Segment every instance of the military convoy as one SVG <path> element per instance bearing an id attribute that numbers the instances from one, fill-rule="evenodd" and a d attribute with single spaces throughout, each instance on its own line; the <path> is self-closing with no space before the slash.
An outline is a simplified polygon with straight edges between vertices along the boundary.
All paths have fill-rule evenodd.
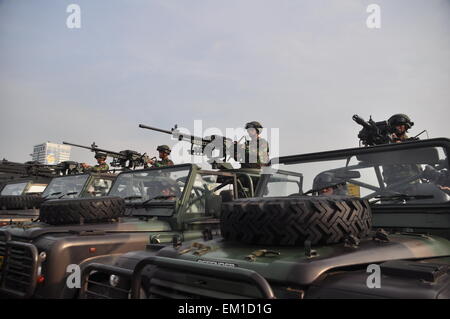
<path id="1" fill-rule="evenodd" d="M 255 198 L 234 200 L 223 204 L 220 219 L 221 235 L 184 242 L 180 245 L 163 245 L 150 241 L 146 250 L 131 252 L 118 257 L 114 265 L 94 264 L 84 270 L 81 298 L 333 298 L 450 298 L 450 240 L 450 195 L 436 180 L 448 174 L 450 143 L 449 139 L 432 139 L 428 140 L 283 157 L 272 161 L 272 165 L 263 172 Z M 354 196 L 332 195 L 318 195 L 314 178 L 325 172 L 332 176 L 323 188 L 345 185 Z M 395 166 L 398 173 L 406 167 L 419 167 L 420 174 L 400 177 L 394 184 L 386 183 L 388 168 Z M 370 271 L 377 268 L 381 271 L 380 284 L 370 284 Z"/>
<path id="2" fill-rule="evenodd" d="M 124 168 L 119 174 L 89 172 L 52 178 L 40 197 L 38 214 L 32 223 L 10 223 L 0 229 L 0 297 L 35 298 L 296 298 L 450 298 L 450 179 L 449 168 L 450 140 L 442 138 L 372 146 L 385 137 L 381 132 L 385 123 L 374 122 L 366 123 L 359 118 L 364 131 L 365 147 L 290 156 L 276 158 L 261 168 L 234 169 L 216 157 L 209 157 L 213 169 L 207 170 L 191 164 L 146 168 L 147 156 L 136 152 L 114 153 Z M 224 160 L 233 143 L 219 136 L 204 139 L 182 134 L 176 128 L 168 132 L 141 124 L 145 128 L 173 135 L 179 140 L 187 140 L 203 154 L 212 140 Z M 69 285 L 71 270 L 75 265 L 81 272 L 81 286 Z M 5 192 L 24 192 L 28 186 L 19 189 L 18 181 L 4 188 Z M 372 281 L 371 272 L 380 271 L 380 276 Z M 100 149 L 94 144 L 89 149 L 95 152 Z"/>
<path id="3" fill-rule="evenodd" d="M 254 190 L 243 186 L 243 182 L 257 176 L 258 172 L 254 170 L 240 171 L 219 171 L 203 170 L 192 164 L 183 164 L 173 166 L 126 171 L 119 173 L 112 184 L 113 177 L 108 174 L 90 174 L 54 178 L 43 194 L 56 198 L 46 200 L 40 207 L 39 222 L 21 225 L 11 225 L 0 229 L 0 256 L 2 256 L 2 270 L 0 274 L 0 294 L 11 297 L 28 298 L 69 298 L 76 297 L 78 293 L 77 289 L 69 289 L 66 282 L 69 275 L 66 271 L 69 265 L 78 265 L 83 269 L 93 263 L 113 264 L 117 257 L 129 251 L 144 249 L 149 240 L 154 243 L 165 244 L 174 243 L 179 244 L 184 241 L 203 237 L 208 238 L 218 233 L 220 212 L 222 203 L 239 198 L 253 196 Z"/>

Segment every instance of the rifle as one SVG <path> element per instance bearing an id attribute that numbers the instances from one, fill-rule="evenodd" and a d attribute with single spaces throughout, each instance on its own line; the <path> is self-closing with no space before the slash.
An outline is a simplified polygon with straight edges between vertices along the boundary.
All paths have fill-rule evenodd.
<path id="1" fill-rule="evenodd" d="M 175 139 L 179 141 L 186 141 L 191 144 L 191 148 L 189 152 L 192 155 L 206 155 L 212 165 L 216 165 L 218 159 L 222 159 L 221 163 L 227 161 L 227 156 L 233 156 L 233 158 L 237 158 L 237 150 L 236 146 L 239 143 L 228 138 L 218 135 L 214 135 L 203 137 L 199 137 L 192 135 L 185 134 L 179 131 L 179 130 L 176 124 L 171 130 L 166 130 L 141 124 L 139 124 L 139 127 L 171 135 Z M 213 156 L 212 153 L 214 150 L 219 150 L 219 156 Z"/>
<path id="2" fill-rule="evenodd" d="M 355 122 L 363 127 L 361 131 L 358 133 L 358 137 L 361 143 L 365 146 L 371 146 L 385 144 L 392 142 L 390 137 L 390 133 L 392 133 L 392 129 L 387 121 L 376 122 L 370 117 L 369 121 L 366 122 L 364 119 L 355 114 L 352 118 Z"/>
<path id="3" fill-rule="evenodd" d="M 147 163 L 149 159 L 146 153 L 142 154 L 138 152 L 131 150 L 125 150 L 118 152 L 108 150 L 100 148 L 94 142 L 89 146 L 80 145 L 67 142 L 63 142 L 63 144 L 86 149 L 96 153 L 105 153 L 107 157 L 112 157 L 113 161 L 109 164 L 113 167 L 119 167 L 123 169 L 135 169 L 142 166 L 145 168 L 149 167 Z"/>

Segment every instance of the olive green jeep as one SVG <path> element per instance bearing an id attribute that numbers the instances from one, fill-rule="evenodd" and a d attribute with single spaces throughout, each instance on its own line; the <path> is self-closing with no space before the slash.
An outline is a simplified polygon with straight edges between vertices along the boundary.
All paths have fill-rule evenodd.
<path id="1" fill-rule="evenodd" d="M 81 298 L 295 298 L 450 298 L 450 222 L 449 169 L 450 139 L 440 138 L 427 140 L 282 157 L 273 160 L 260 179 L 255 198 L 234 200 L 223 204 L 220 219 L 221 235 L 170 246 L 162 246 L 150 241 L 145 250 L 132 252 L 119 256 L 114 266 L 95 264 L 84 270 Z M 92 294 L 100 274 L 109 279 L 101 295 Z"/>

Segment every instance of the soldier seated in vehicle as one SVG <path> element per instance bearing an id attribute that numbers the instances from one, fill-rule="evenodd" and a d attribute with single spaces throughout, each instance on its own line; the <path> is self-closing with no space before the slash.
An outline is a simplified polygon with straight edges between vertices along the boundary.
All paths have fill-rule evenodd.
<path id="1" fill-rule="evenodd" d="M 96 158 L 98 164 L 94 166 L 91 166 L 85 163 L 81 163 L 81 165 L 85 172 L 105 172 L 109 171 L 109 165 L 106 163 L 107 155 L 99 152 L 95 154 L 95 160 Z"/>
<path id="2" fill-rule="evenodd" d="M 332 196 L 337 195 L 344 196 L 348 195 L 347 184 L 346 180 L 338 177 L 332 172 L 322 172 L 315 177 L 313 183 L 313 194 L 317 196 Z"/>
<path id="3" fill-rule="evenodd" d="M 166 181 L 153 181 L 147 188 L 147 193 L 148 199 L 155 199 L 176 200 L 181 194 L 181 192 L 179 188 L 176 184 Z"/>
<path id="4" fill-rule="evenodd" d="M 167 145 L 161 145 L 157 147 L 157 151 L 159 152 L 159 156 L 160 160 L 156 160 L 152 159 L 148 160 L 148 164 L 149 164 L 153 167 L 173 166 L 174 165 L 173 161 L 169 158 L 171 151 L 170 147 Z"/>

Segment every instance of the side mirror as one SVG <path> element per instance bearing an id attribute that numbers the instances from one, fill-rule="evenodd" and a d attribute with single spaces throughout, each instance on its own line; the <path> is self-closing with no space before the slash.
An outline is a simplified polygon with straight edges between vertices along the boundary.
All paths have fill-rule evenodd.
<path id="1" fill-rule="evenodd" d="M 214 194 L 210 194 L 206 196 L 205 203 L 205 211 L 206 215 L 210 215 L 215 217 L 219 217 L 221 212 L 222 201 L 222 197 L 218 195 Z"/>

